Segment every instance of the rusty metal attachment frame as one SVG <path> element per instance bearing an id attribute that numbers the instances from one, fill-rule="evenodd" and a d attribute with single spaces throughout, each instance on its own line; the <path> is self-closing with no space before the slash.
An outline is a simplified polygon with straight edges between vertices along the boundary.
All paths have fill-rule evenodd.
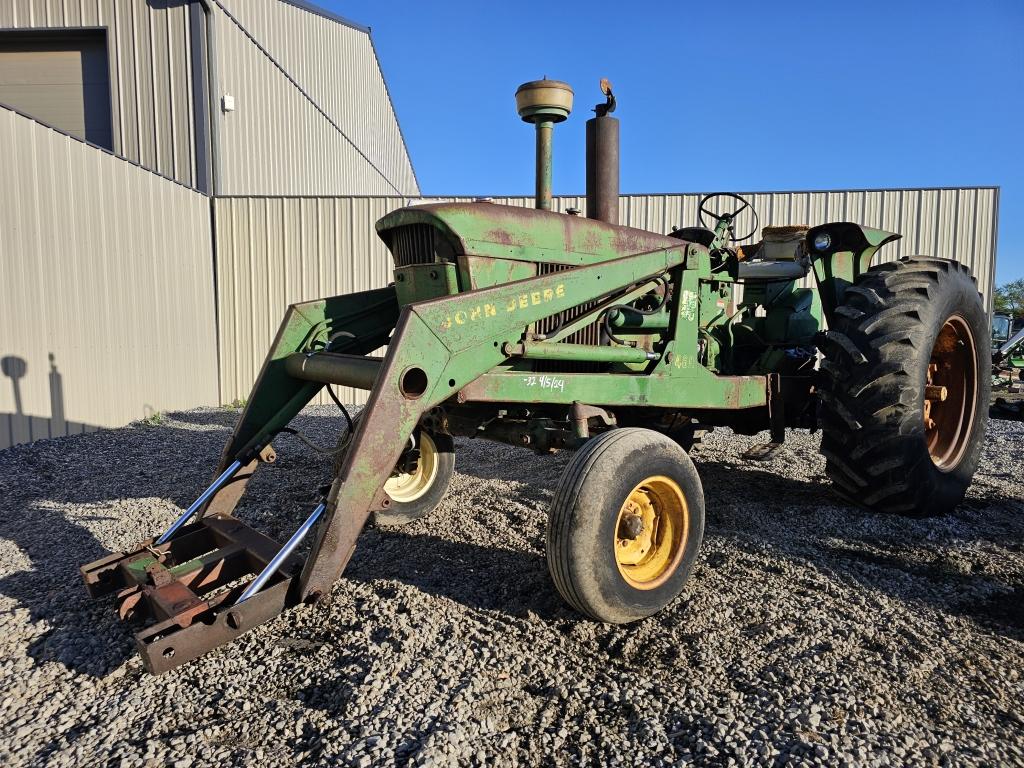
<path id="1" fill-rule="evenodd" d="M 298 602 L 297 577 L 302 567 L 302 559 L 291 555 L 272 576 L 265 587 L 241 604 L 236 604 L 245 588 L 247 579 L 264 569 L 282 549 L 276 541 L 230 516 L 208 515 L 183 527 L 176 537 L 160 545 L 150 538 L 131 553 L 116 553 L 81 567 L 81 572 L 90 597 L 116 594 L 120 618 L 142 624 L 134 639 L 147 671 L 156 674 L 163 673 L 239 636 Z"/>

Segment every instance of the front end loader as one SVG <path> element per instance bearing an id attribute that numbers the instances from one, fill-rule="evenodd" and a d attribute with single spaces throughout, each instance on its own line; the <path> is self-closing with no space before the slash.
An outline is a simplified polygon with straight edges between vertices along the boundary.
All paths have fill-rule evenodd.
<path id="1" fill-rule="evenodd" d="M 428 514 L 442 497 L 454 469 L 454 436 L 469 436 L 518 445 L 543 453 L 575 450 L 553 500 L 547 531 L 547 557 L 554 585 L 569 604 L 593 620 L 622 623 L 650 616 L 678 596 L 693 569 L 703 534 L 705 496 L 688 452 L 702 432 L 718 427 L 771 436 L 761 455 L 776 452 L 788 428 L 821 429 L 828 474 L 841 498 L 875 511 L 913 515 L 943 514 L 961 502 L 979 461 L 988 405 L 988 322 L 974 280 L 958 262 L 922 257 L 870 266 L 876 252 L 899 235 L 851 223 L 764 227 L 760 243 L 738 246 L 757 230 L 756 212 L 737 195 L 710 195 L 701 200 L 698 225 L 660 234 L 618 225 L 618 130 L 610 84 L 588 127 L 587 218 L 551 211 L 552 128 L 570 115 L 573 91 L 562 82 L 543 80 L 525 84 L 516 92 L 519 115 L 537 129 L 537 208 L 525 209 L 482 202 L 412 206 L 387 214 L 376 228 L 394 258 L 394 283 L 383 288 L 290 306 L 208 489 L 160 536 L 81 568 L 91 595 L 116 593 L 122 617 L 139 621 L 137 645 L 149 671 L 162 672 L 195 657 L 296 605 L 320 600 L 340 578 L 368 519 L 402 522 Z M 275 459 L 273 441 L 314 396 L 337 385 L 368 390 L 368 402 L 341 437 L 333 482 L 301 527 L 281 546 L 233 515 L 253 472 Z M 754 221 L 749 235 L 735 231 L 744 219 Z M 307 536 L 313 537 L 305 559 L 297 554 Z"/>

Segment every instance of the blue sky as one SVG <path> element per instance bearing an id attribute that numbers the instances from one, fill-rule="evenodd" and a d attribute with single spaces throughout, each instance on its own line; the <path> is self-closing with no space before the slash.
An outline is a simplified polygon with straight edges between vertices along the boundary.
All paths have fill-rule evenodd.
<path id="1" fill-rule="evenodd" d="M 621 101 L 616 114 L 622 120 L 622 192 L 627 193 L 987 185 L 1001 186 L 997 279 L 1001 283 L 1024 276 L 1024 0 L 902 0 L 678 2 L 388 2 L 384 0 L 321 0 L 320 4 L 371 28 L 424 194 L 532 194 L 532 131 L 515 116 L 513 93 L 520 82 L 545 76 L 568 81 L 576 90 L 575 114 L 556 130 L 554 193 L 579 194 L 584 188 L 583 133 L 588 110 L 599 100 L 598 78 L 609 76 Z"/>

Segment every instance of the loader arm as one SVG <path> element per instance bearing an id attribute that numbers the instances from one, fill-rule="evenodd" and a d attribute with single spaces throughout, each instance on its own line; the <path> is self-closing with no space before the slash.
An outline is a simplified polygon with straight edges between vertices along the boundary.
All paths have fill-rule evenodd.
<path id="1" fill-rule="evenodd" d="M 533 322 L 637 285 L 682 265 L 688 256 L 705 256 L 702 247 L 680 241 L 679 245 L 543 276 L 411 304 L 400 312 L 393 287 L 290 306 L 233 436 L 228 441 L 214 482 L 160 538 L 148 539 L 129 552 L 115 553 L 80 568 L 91 595 L 117 594 L 122 619 L 150 619 L 134 637 L 147 670 L 162 673 L 231 640 L 303 600 L 312 602 L 327 592 L 343 571 L 369 514 L 391 504 L 383 487 L 423 415 L 508 359 L 506 351 Z M 231 514 L 259 462 L 273 460 L 270 442 L 326 383 L 357 383 L 372 387 L 367 407 L 327 496 L 283 547 Z M 304 534 L 315 527 L 317 535 L 305 564 L 295 552 Z M 388 351 L 383 360 L 365 356 L 386 342 Z"/>
<path id="2" fill-rule="evenodd" d="M 661 249 L 552 274 L 413 304 L 403 310 L 366 408 L 344 462 L 329 492 L 325 519 L 320 526 L 301 578 L 301 600 L 312 601 L 326 593 L 343 572 L 369 514 L 389 504 L 383 486 L 422 416 L 507 359 L 504 345 L 519 342 L 524 326 L 636 284 L 683 264 L 688 254 L 695 256 L 704 247 L 683 242 L 678 247 Z"/>
<path id="3" fill-rule="evenodd" d="M 368 291 L 291 305 L 287 311 L 231 437 L 225 445 L 215 475 L 220 474 L 236 460 L 245 465 L 226 485 L 215 493 L 198 514 L 230 514 L 240 499 L 250 478 L 259 466 L 260 458 L 273 461 L 273 452 L 263 452 L 273 439 L 322 389 L 323 383 L 295 378 L 288 373 L 287 359 L 295 353 L 310 353 L 328 346 L 338 351 L 364 355 L 384 346 L 397 321 L 399 310 L 394 287 Z"/>

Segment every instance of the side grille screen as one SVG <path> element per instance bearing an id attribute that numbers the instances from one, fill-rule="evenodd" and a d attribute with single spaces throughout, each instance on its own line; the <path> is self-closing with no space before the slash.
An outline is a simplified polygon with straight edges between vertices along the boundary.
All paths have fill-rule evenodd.
<path id="1" fill-rule="evenodd" d="M 428 264 L 435 261 L 435 229 L 429 225 L 421 224 L 415 224 L 394 229 L 391 249 L 396 267 L 402 267 L 420 264 Z"/>
<path id="2" fill-rule="evenodd" d="M 536 323 L 535 332 L 541 334 L 547 334 L 555 331 L 560 327 L 592 309 L 598 302 L 589 302 L 566 312 L 546 317 Z M 595 372 L 603 369 L 603 364 L 597 363 L 552 361 L 537 361 L 535 369 L 547 372 Z M 601 345 L 601 322 L 595 321 L 568 336 L 563 342 L 573 344 Z M 570 268 L 565 265 L 540 262 L 538 266 L 538 276 L 551 274 Z"/>

